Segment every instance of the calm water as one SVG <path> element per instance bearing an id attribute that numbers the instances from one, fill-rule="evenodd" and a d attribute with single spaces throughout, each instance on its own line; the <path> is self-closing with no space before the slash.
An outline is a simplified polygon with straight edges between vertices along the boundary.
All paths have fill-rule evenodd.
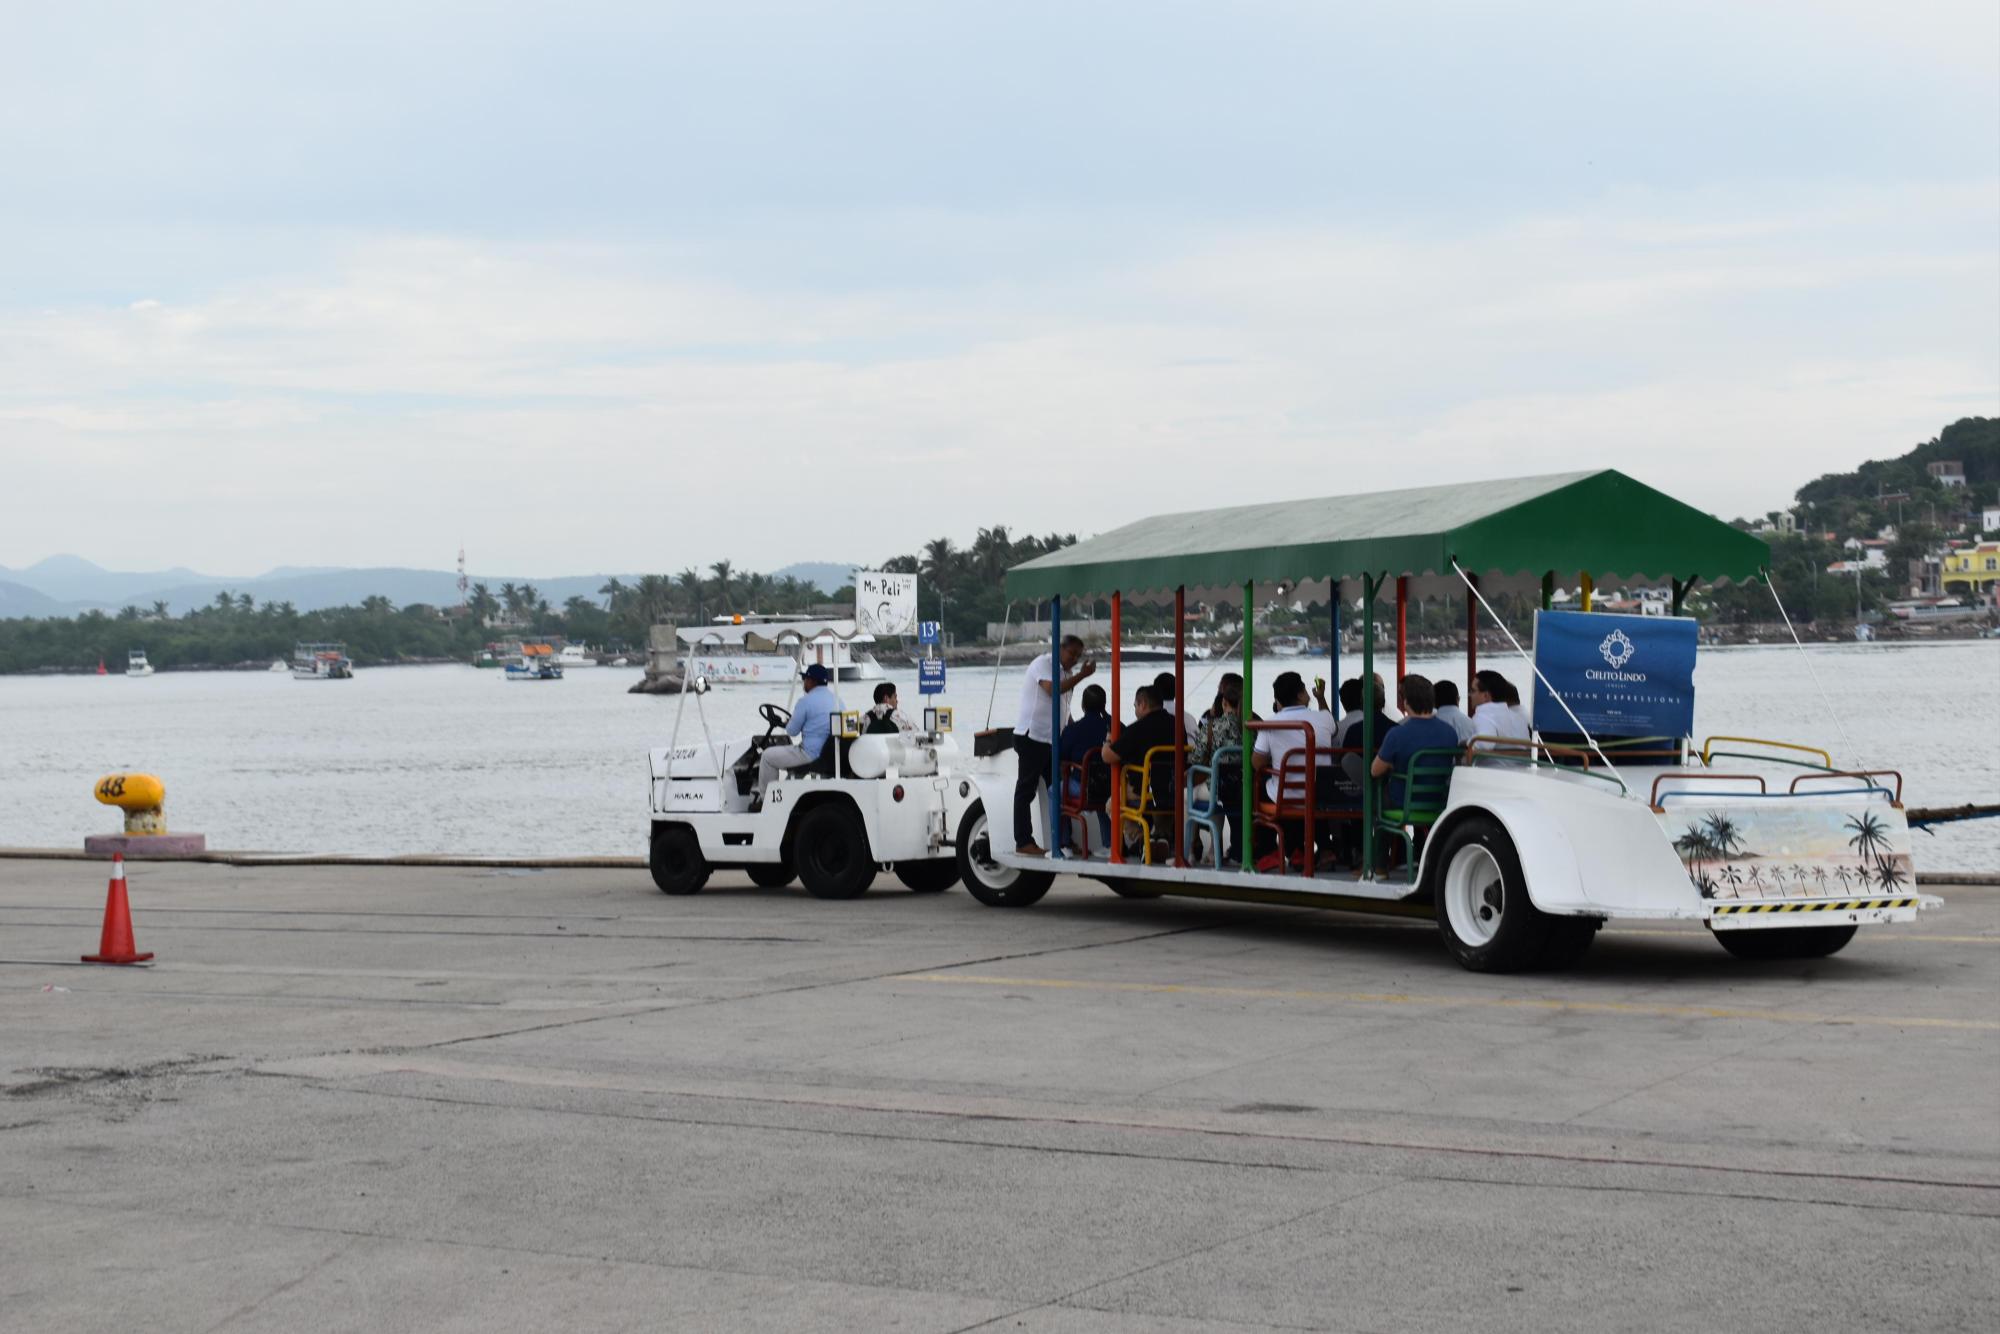
<path id="1" fill-rule="evenodd" d="M 350 682 L 309 683 L 265 673 L 169 673 L 142 680 L 112 677 L 0 678 L 0 845 L 78 846 L 87 833 L 116 831 L 119 817 L 91 799 L 92 783 L 104 773 L 129 768 L 158 773 L 167 783 L 170 827 L 205 833 L 215 848 L 544 855 L 641 854 L 647 831 L 646 749 L 669 739 L 678 700 L 625 694 L 638 673 L 630 669 L 579 670 L 560 683 L 521 684 L 467 666 L 363 670 Z M 2000 642 L 1816 647 L 1813 662 L 1861 760 L 1902 769 L 1911 806 L 2000 800 Z M 1698 673 L 1698 730 L 1812 741 L 1848 758 L 1795 648 L 1762 647 L 1704 651 Z M 2000 871 L 2000 821 L 1987 819 L 1916 838 L 1922 869 Z M 993 670 L 955 669 L 945 701 L 956 707 L 962 737 L 984 722 Z M 731 687 L 705 700 L 715 735 L 751 730 L 760 690 Z M 1000 680 L 995 720 L 1010 723 L 1018 686 L 1015 668 Z M 1214 669 L 1191 666 L 1191 697 L 1212 698 Z M 1463 660 L 1423 658 L 1414 669 L 1460 676 Z M 919 703 L 911 670 L 894 672 L 908 713 Z M 1298 659 L 1258 663 L 1260 682 L 1286 667 L 1312 670 Z M 844 687 L 848 707 L 865 707 L 870 686 Z M 1158 669 L 1151 664 L 1129 671 L 1135 685 Z M 1519 661 L 1492 663 L 1522 681 Z"/>

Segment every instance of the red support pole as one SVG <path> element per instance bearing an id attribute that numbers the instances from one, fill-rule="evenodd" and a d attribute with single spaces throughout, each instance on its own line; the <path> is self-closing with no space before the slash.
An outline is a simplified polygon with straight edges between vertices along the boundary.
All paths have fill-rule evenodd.
<path id="1" fill-rule="evenodd" d="M 1174 866 L 1185 866 L 1186 823 L 1183 817 L 1183 806 L 1186 783 L 1186 727 L 1190 703 L 1185 691 L 1185 586 L 1177 586 L 1175 596 L 1174 670 L 1176 705 L 1173 806 L 1175 823 L 1174 852 Z"/>
<path id="2" fill-rule="evenodd" d="M 1115 741 L 1120 737 L 1122 703 L 1120 651 L 1122 639 L 1122 592 L 1114 591 L 1111 598 L 1110 738 Z M 1113 765 L 1111 773 L 1111 802 L 1113 809 L 1113 826 L 1109 856 L 1113 863 L 1123 864 L 1123 822 L 1116 817 L 1116 809 L 1122 802 L 1122 766 Z"/>
<path id="3" fill-rule="evenodd" d="M 1396 609 L 1397 655 L 1396 680 L 1399 686 L 1402 679 L 1407 673 L 1407 654 L 1406 650 L 1407 636 L 1408 576 L 1398 576 L 1396 587 Z"/>
<path id="4" fill-rule="evenodd" d="M 1477 575 L 1467 574 L 1466 613 L 1467 641 L 1466 650 L 1467 676 L 1465 686 L 1466 699 L 1470 700 L 1477 668 L 1478 603 L 1476 593 Z"/>

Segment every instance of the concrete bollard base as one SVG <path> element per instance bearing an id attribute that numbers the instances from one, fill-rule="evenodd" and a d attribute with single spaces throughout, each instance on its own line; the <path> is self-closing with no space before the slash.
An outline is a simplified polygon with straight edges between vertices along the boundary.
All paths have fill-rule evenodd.
<path id="1" fill-rule="evenodd" d="M 196 834 L 110 835 L 86 836 L 83 849 L 87 855 L 108 857 L 118 853 L 128 859 L 151 857 L 181 857 L 204 853 L 206 849 L 205 835 Z"/>

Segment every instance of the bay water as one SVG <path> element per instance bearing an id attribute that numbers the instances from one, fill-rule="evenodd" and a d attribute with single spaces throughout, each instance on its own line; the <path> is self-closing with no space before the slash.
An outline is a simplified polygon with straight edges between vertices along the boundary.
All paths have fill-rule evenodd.
<path id="1" fill-rule="evenodd" d="M 0 677 L 0 845 L 79 848 L 86 834 L 117 832 L 121 817 L 91 796 L 100 775 L 131 769 L 164 779 L 170 829 L 205 833 L 212 849 L 538 856 L 643 855 L 648 837 L 648 748 L 668 743 L 681 701 L 626 693 L 636 669 L 586 668 L 553 683 L 505 682 L 500 672 L 450 665 L 363 669 L 349 682 L 304 682 L 280 673 L 176 672 L 144 677 Z M 1826 747 L 1839 762 L 1900 769 L 1908 806 L 2000 801 L 2000 641 L 1813 646 L 1808 653 L 1829 702 L 1823 702 L 1800 652 L 1789 645 L 1703 649 L 1697 672 L 1697 733 L 1773 737 Z M 952 668 L 943 702 L 954 707 L 961 746 L 987 721 L 1012 725 L 1021 671 L 1017 660 L 999 668 Z M 1914 836 L 1919 870 L 2000 872 L 2000 820 L 1987 819 Z M 716 688 L 700 702 L 715 739 L 763 730 L 755 706 L 784 696 L 751 686 Z M 1268 682 L 1283 669 L 1325 675 L 1324 659 L 1260 659 L 1256 705 L 1268 713 Z M 1195 709 L 1207 707 L 1223 663 L 1188 664 L 1189 694 Z M 910 717 L 921 707 L 914 665 L 884 663 Z M 1411 670 L 1458 679 L 1463 658 L 1413 657 Z M 1524 686 L 1530 673 L 1512 655 L 1484 660 Z M 1126 694 L 1160 670 L 1160 664 L 1125 664 Z M 847 708 L 866 708 L 872 683 L 839 686 Z M 699 736 L 697 708 L 688 702 L 682 735 Z"/>

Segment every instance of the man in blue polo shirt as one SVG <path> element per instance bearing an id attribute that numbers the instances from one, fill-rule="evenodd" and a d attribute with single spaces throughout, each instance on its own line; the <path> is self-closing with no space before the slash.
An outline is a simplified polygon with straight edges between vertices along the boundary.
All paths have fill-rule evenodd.
<path id="1" fill-rule="evenodd" d="M 1426 756 L 1422 762 L 1425 769 L 1449 769 L 1460 746 L 1456 729 L 1436 717 L 1434 685 L 1427 677 L 1411 674 L 1399 681 L 1400 704 L 1405 717 L 1381 739 L 1370 772 L 1377 778 L 1390 776 L 1384 810 L 1402 810 L 1406 799 L 1405 780 L 1411 771 L 1412 757 L 1423 751 L 1446 751 L 1452 754 Z"/>
<path id="2" fill-rule="evenodd" d="M 800 737 L 799 744 L 767 747 L 761 755 L 752 806 L 760 805 L 767 785 L 781 772 L 805 768 L 820 758 L 829 739 L 832 717 L 842 711 L 841 701 L 829 685 L 831 674 L 825 666 L 815 663 L 806 667 L 802 674 L 803 693 L 796 702 L 787 731 Z"/>

